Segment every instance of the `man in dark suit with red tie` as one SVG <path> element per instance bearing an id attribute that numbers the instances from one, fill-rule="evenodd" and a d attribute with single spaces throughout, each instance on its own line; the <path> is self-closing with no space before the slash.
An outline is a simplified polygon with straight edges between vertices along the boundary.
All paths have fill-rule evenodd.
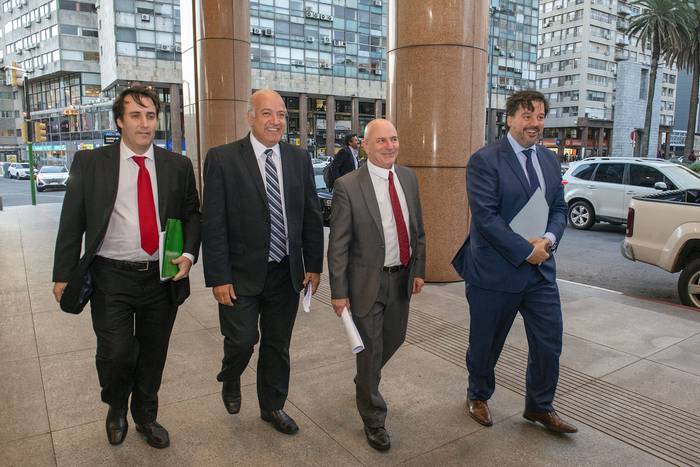
<path id="1" fill-rule="evenodd" d="M 65 299 L 75 290 L 91 291 L 90 299 L 93 327 L 97 337 L 96 363 L 103 401 L 109 405 L 106 426 L 108 441 L 112 444 L 122 444 L 129 428 L 126 417 L 130 396 L 132 416 L 137 429 L 152 447 L 165 448 L 170 444 L 168 431 L 157 422 L 158 396 L 171 332 L 178 307 L 189 295 L 188 273 L 198 254 L 200 239 L 199 204 L 192 165 L 189 159 L 153 145 L 160 106 L 157 94 L 150 87 L 134 86 L 123 91 L 114 102 L 113 114 L 121 135 L 121 143 L 76 153 L 70 172 L 57 235 L 53 275 L 55 297 L 65 311 L 79 312 L 75 305 Z M 182 220 L 184 253 L 173 261 L 180 271 L 169 281 L 161 282 L 159 264 L 159 234 L 169 218 Z M 85 253 L 80 257 L 84 237 Z"/>

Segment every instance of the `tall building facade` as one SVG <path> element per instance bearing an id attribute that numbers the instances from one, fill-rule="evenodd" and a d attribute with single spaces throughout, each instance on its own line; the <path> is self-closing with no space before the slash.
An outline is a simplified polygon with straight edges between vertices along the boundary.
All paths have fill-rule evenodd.
<path id="1" fill-rule="evenodd" d="M 487 126 L 486 133 L 488 141 L 493 141 L 505 135 L 505 104 L 507 97 L 515 91 L 536 88 L 537 67 L 539 0 L 491 0 L 489 32 L 489 55 L 487 101 Z"/>
<path id="2" fill-rule="evenodd" d="M 361 133 L 369 120 L 385 114 L 386 28 L 387 2 L 380 0 L 250 0 L 252 89 L 271 88 L 281 93 L 286 101 L 289 114 L 287 139 L 292 143 L 306 145 L 311 152 L 326 152 L 326 146 L 334 145 L 334 152 L 342 143 L 344 136 L 350 133 Z"/>
<path id="3" fill-rule="evenodd" d="M 19 105 L 25 111 L 22 93 L 27 92 L 29 109 L 32 119 L 47 124 L 47 141 L 33 145 L 38 159 L 49 162 L 53 159 L 69 162 L 77 150 L 94 148 L 114 140 L 116 127 L 111 111 L 114 96 L 124 87 L 135 81 L 154 86 L 165 103 L 159 119 L 157 142 L 165 147 L 170 139 L 169 97 L 173 83 L 181 83 L 179 51 L 179 2 L 130 0 L 75 1 L 66 0 L 4 0 L 0 22 L 3 66 L 21 75 Z"/>
<path id="4" fill-rule="evenodd" d="M 639 7 L 624 0 L 540 0 L 540 32 L 538 52 L 538 88 L 549 97 L 551 108 L 545 131 L 545 145 L 557 151 L 565 159 L 609 155 L 613 136 L 613 119 L 625 117 L 629 112 L 637 112 L 638 103 L 616 98 L 616 89 L 619 61 L 629 61 L 640 64 L 640 87 L 648 88 L 649 76 L 650 50 L 642 50 L 635 39 L 628 38 L 627 29 L 631 18 L 640 13 Z M 676 71 L 660 66 L 656 77 L 661 83 L 659 123 L 666 136 L 674 122 Z M 638 92 L 637 100 L 647 100 L 645 92 Z M 658 140 L 658 129 L 650 136 L 654 141 Z M 650 153 L 656 154 L 656 145 L 650 145 Z M 628 132 L 625 137 L 632 141 Z"/>

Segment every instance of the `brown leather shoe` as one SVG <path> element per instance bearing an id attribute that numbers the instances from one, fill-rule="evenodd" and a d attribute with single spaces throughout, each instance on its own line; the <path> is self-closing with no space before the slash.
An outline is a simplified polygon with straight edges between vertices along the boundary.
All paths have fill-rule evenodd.
<path id="1" fill-rule="evenodd" d="M 526 411 L 522 414 L 524 418 L 532 422 L 540 422 L 544 427 L 553 432 L 560 433 L 575 433 L 579 430 L 574 426 L 562 420 L 555 411 L 547 412 L 542 412 Z"/>
<path id="2" fill-rule="evenodd" d="M 469 415 L 477 422 L 482 425 L 488 427 L 493 425 L 493 423 L 489 409 L 486 401 L 478 400 L 474 400 L 468 399 L 467 403 Z"/>

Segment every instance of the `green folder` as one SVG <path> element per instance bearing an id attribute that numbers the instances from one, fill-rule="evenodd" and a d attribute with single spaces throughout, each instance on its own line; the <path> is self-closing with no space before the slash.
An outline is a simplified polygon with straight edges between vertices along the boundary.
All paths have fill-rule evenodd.
<path id="1" fill-rule="evenodd" d="M 181 220 L 169 218 L 166 223 L 164 243 L 163 244 L 163 256 L 161 277 L 166 278 L 175 276 L 179 271 L 179 267 L 171 263 L 171 260 L 175 259 L 181 256 L 183 252 L 183 232 Z"/>

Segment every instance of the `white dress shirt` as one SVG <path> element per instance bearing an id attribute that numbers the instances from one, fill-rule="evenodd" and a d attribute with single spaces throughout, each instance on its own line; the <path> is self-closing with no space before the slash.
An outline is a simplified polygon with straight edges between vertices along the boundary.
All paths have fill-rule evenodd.
<path id="1" fill-rule="evenodd" d="M 266 170 L 265 166 L 267 157 L 265 151 L 272 148 L 273 153 L 272 157 L 275 165 L 280 191 L 281 201 L 284 220 L 285 236 L 287 239 L 287 252 L 289 252 L 288 227 L 285 202 L 283 173 L 280 148 L 279 143 L 270 148 L 267 147 L 255 138 L 251 130 L 250 136 L 251 144 L 253 148 L 259 168 L 262 179 L 266 189 L 267 189 Z"/>
<path id="2" fill-rule="evenodd" d="M 103 241 L 97 252 L 98 256 L 125 261 L 157 261 L 159 256 L 158 250 L 152 255 L 148 255 L 141 247 L 139 223 L 137 182 L 138 178 L 139 166 L 133 159 L 133 155 L 145 156 L 145 164 L 150 176 L 156 213 L 156 218 L 159 232 L 161 232 L 158 197 L 158 190 L 153 145 L 143 154 L 136 154 L 122 140 L 120 148 L 119 176 L 116 200 Z"/>
<path id="3" fill-rule="evenodd" d="M 349 147 L 353 157 L 353 160 L 354 168 L 357 169 L 359 165 L 359 161 L 358 156 L 359 156 L 359 152 L 358 150 L 351 147 Z"/>
<path id="4" fill-rule="evenodd" d="M 388 267 L 401 265 L 400 256 L 398 235 L 389 193 L 389 171 L 394 173 L 393 179 L 407 231 L 409 243 L 409 254 L 410 252 L 410 219 L 405 196 L 398 177 L 393 167 L 390 169 L 385 169 L 373 164 L 368 159 L 367 164 L 373 186 L 379 207 L 385 242 L 385 255 L 384 266 Z"/>

